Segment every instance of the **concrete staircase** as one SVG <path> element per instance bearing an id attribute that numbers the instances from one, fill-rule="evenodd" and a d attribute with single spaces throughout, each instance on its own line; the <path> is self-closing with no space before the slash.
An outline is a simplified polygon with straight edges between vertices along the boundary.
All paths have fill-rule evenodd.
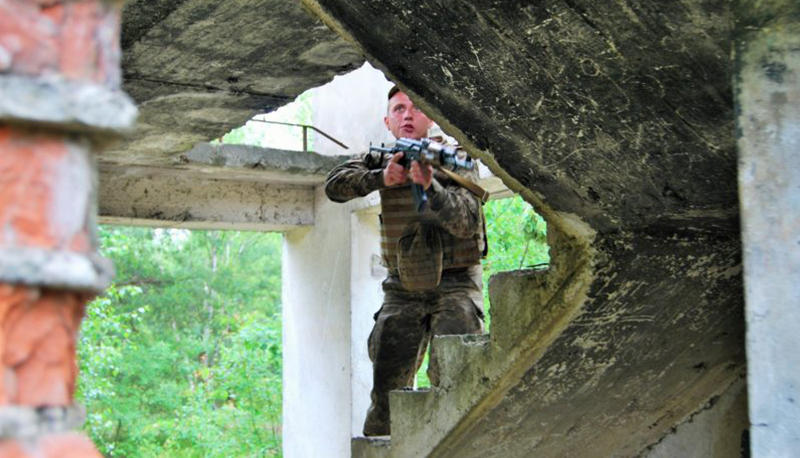
<path id="1" fill-rule="evenodd" d="M 501 273 L 492 278 L 489 285 L 491 308 L 491 333 L 482 335 L 456 335 L 435 337 L 432 344 L 442 359 L 441 386 L 423 390 L 394 391 L 390 394 L 392 435 L 374 438 L 357 437 L 352 440 L 352 457 L 358 458 L 443 457 L 453 456 L 448 443 L 459 441 L 470 425 L 496 406 L 511 389 L 519 385 L 522 375 L 532 367 L 546 350 L 547 346 L 574 316 L 589 283 L 587 255 L 592 254 L 589 250 L 581 252 L 577 248 L 579 239 L 551 237 L 551 243 L 562 248 L 559 255 L 553 250 L 552 265 L 547 269 L 513 271 Z M 527 408 L 534 409 L 537 399 L 532 397 Z"/>
<path id="2" fill-rule="evenodd" d="M 741 311 L 735 298 L 739 278 L 737 239 L 693 236 L 656 242 L 674 247 L 669 254 L 642 250 L 640 236 L 601 237 L 558 219 L 550 228 L 551 264 L 547 270 L 526 270 L 501 273 L 490 280 L 492 330 L 489 336 L 443 336 L 432 342 L 443 357 L 442 385 L 429 391 L 400 391 L 390 394 L 392 438 L 355 438 L 352 443 L 353 458 L 484 457 L 644 457 L 678 426 L 715 403 L 742 376 Z M 705 276 L 696 275 L 711 262 L 715 264 Z M 739 428 L 733 434 L 738 442 Z"/>

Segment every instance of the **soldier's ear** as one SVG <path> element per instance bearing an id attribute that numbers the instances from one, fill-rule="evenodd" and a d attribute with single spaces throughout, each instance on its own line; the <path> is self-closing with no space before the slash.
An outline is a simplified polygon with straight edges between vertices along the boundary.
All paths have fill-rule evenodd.
<path id="1" fill-rule="evenodd" d="M 384 123 L 387 130 L 390 130 L 389 121 L 389 120 L 388 116 L 385 116 L 384 119 Z"/>

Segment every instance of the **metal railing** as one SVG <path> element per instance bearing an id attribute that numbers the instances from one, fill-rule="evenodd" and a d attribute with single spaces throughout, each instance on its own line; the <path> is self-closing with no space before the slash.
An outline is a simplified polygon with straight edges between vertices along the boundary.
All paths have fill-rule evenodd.
<path id="1" fill-rule="evenodd" d="M 289 126 L 302 128 L 303 136 L 303 151 L 308 153 L 308 130 L 310 129 L 320 134 L 344 149 L 350 149 L 345 144 L 319 129 L 310 125 L 290 123 L 257 119 L 251 119 L 250 121 Z"/>

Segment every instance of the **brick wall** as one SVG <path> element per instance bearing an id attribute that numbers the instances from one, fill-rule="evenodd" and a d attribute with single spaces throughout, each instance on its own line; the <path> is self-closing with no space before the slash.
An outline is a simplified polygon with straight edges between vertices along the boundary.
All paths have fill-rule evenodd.
<path id="1" fill-rule="evenodd" d="M 100 457 L 89 439 L 73 431 L 82 424 L 84 412 L 73 400 L 77 372 L 75 346 L 85 304 L 106 287 L 112 276 L 111 265 L 97 254 L 96 219 L 96 173 L 93 157 L 101 146 L 132 128 L 137 113 L 133 104 L 120 90 L 119 1 L 0 0 L 0 372 L 0 458 Z"/>

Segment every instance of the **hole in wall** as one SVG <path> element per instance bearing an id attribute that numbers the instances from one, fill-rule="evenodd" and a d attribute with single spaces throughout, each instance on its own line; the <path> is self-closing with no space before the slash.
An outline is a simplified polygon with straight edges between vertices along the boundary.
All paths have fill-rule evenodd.
<path id="1" fill-rule="evenodd" d="M 216 141 L 216 143 L 237 144 L 292 151 L 312 150 L 317 139 L 317 135 L 313 130 L 303 129 L 304 125 L 313 125 L 312 110 L 314 94 L 314 89 L 304 92 L 292 102 L 271 112 L 257 114 L 243 125 L 232 130 Z"/>

